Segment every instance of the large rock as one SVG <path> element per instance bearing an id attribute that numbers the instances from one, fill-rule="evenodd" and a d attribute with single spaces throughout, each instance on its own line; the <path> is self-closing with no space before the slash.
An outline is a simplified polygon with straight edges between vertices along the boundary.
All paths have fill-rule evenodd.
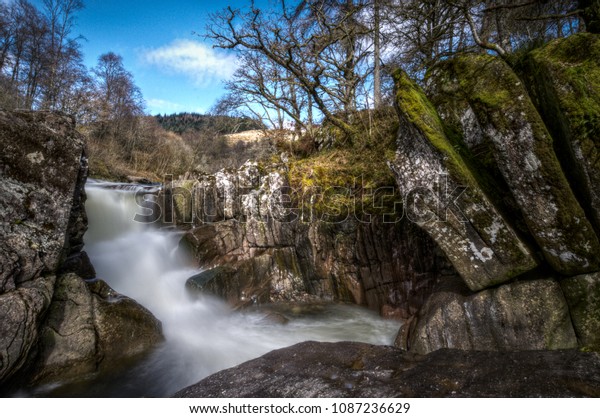
<path id="1" fill-rule="evenodd" d="M 38 328 L 46 311 L 50 305 L 55 280 L 55 276 L 46 276 L 26 283 L 15 290 L 0 295 L 0 385 L 14 375 L 19 369 L 25 365 L 30 352 L 37 343 L 39 332 Z"/>
<path id="2" fill-rule="evenodd" d="M 496 288 L 473 293 L 458 281 L 449 280 L 440 284 L 440 288 L 428 299 L 410 329 L 396 344 L 413 352 L 424 354 L 445 348 L 468 350 L 523 350 L 568 349 L 576 348 L 578 344 L 571 320 L 568 306 L 560 286 L 555 280 L 539 280 L 521 281 L 502 285 Z"/>
<path id="3" fill-rule="evenodd" d="M 507 281 L 535 267 L 536 263 L 528 249 L 479 187 L 470 170 L 447 138 L 438 115 L 421 90 L 404 72 L 398 71 L 395 75 L 397 94 L 397 105 L 400 121 L 396 157 L 390 165 L 394 172 L 400 191 L 405 198 L 409 218 L 414 221 L 428 233 L 445 253 L 463 279 L 472 290 L 478 290 Z"/>
<path id="4" fill-rule="evenodd" d="M 561 281 L 561 286 L 570 309 L 571 319 L 581 347 L 585 349 L 590 349 L 600 351 L 600 273 L 593 273 L 569 278 Z"/>
<path id="5" fill-rule="evenodd" d="M 391 347 L 346 342 L 336 343 L 305 342 L 300 344 L 271 352 L 259 358 L 230 369 L 219 372 L 175 394 L 174 397 L 207 398 L 266 398 L 283 397 L 306 398 L 312 397 L 341 398 L 487 397 L 600 397 L 600 354 L 575 351 L 485 352 L 471 352 L 456 350 L 440 350 L 425 356 L 414 355 Z"/>
<path id="6" fill-rule="evenodd" d="M 488 55 L 478 55 L 466 54 L 446 62 L 436 70 L 432 79 L 438 96 L 436 102 L 449 102 L 441 112 L 449 125 L 460 129 L 464 142 L 472 148 L 482 142 L 487 145 L 488 155 L 494 162 L 520 210 L 528 230 L 542 252 L 546 260 L 555 271 L 567 276 L 595 271 L 600 268 L 600 244 L 592 226 L 572 191 L 554 151 L 552 138 L 531 100 L 523 83 L 511 68 L 501 59 Z"/>
<path id="7" fill-rule="evenodd" d="M 164 340 L 161 322 L 152 315 L 152 313 L 132 299 L 126 296 L 117 293 L 101 280 L 97 280 L 88 283 L 92 296 L 92 305 L 95 329 L 98 337 L 97 351 L 102 363 L 101 367 L 114 367 L 115 363 L 138 357 L 154 348 Z"/>
<path id="8" fill-rule="evenodd" d="M 134 358 L 150 350 L 163 340 L 160 322 L 149 312 L 134 301 L 117 293 L 101 280 L 86 282 L 72 272 L 58 278 L 53 299 L 42 327 L 39 348 L 40 352 L 35 365 L 29 372 L 28 381 L 38 384 L 58 379 L 62 380 L 79 378 L 97 371 L 102 368 L 118 368 L 119 362 Z"/>
<path id="9" fill-rule="evenodd" d="M 554 144 L 566 174 L 583 207 L 594 224 L 596 231 L 600 231 L 600 36 L 587 33 L 580 33 L 567 38 L 554 40 L 543 47 L 535 50 L 528 54 L 521 71 L 531 96 L 554 139 Z"/>
<path id="10" fill-rule="evenodd" d="M 0 111 L 0 147 L 4 150 L 0 156 L 0 214 L 2 222 L 0 232 L 0 261 L 2 265 L 0 272 L 0 293 L 15 289 L 22 283 L 33 279 L 44 273 L 56 271 L 65 255 L 65 247 L 72 238 L 66 239 L 73 206 L 79 205 L 80 198 L 79 194 L 85 181 L 87 166 L 82 136 L 76 132 L 73 118 L 64 115 L 46 112 L 10 112 Z"/>
<path id="11" fill-rule="evenodd" d="M 61 114 L 46 112 L 12 112 L 0 111 L 0 183 L 0 297 L 2 301 L 0 311 L 0 363 L 0 385 L 29 363 L 29 355 L 35 353 L 40 325 L 49 306 L 54 292 L 55 277 L 62 262 L 69 257 L 75 257 L 82 245 L 81 237 L 85 231 L 83 208 L 83 191 L 87 170 L 83 138 L 76 130 L 73 118 Z"/>

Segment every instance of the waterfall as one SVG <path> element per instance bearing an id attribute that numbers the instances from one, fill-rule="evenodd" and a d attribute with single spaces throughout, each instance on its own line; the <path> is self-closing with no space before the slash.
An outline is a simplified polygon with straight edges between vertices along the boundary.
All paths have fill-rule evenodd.
<path id="1" fill-rule="evenodd" d="M 372 312 L 358 307 L 338 304 L 317 305 L 307 309 L 296 308 L 282 311 L 291 320 L 284 325 L 265 320 L 265 311 L 258 309 L 235 312 L 219 300 L 207 296 L 200 299 L 190 297 L 185 290 L 186 279 L 199 272 L 189 258 L 177 245 L 182 233 L 172 229 L 161 229 L 156 225 L 134 222 L 133 217 L 142 209 L 135 203 L 135 193 L 141 186 L 123 185 L 90 181 L 86 187 L 88 198 L 86 205 L 89 221 L 89 229 L 85 236 L 86 249 L 98 275 L 117 291 L 134 299 L 149 309 L 163 324 L 165 343 L 125 375 L 92 384 L 86 396 L 166 396 L 213 373 L 259 356 L 272 350 L 308 340 L 325 341 L 360 341 L 376 344 L 391 344 L 399 326 L 397 322 L 382 319 Z"/>

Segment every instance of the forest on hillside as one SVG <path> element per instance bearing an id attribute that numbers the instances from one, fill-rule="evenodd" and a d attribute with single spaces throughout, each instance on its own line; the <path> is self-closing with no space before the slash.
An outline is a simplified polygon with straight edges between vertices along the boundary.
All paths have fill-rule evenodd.
<path id="1" fill-rule="evenodd" d="M 212 130 L 220 134 L 229 134 L 251 130 L 259 130 L 266 129 L 266 126 L 259 120 L 244 116 L 239 116 L 217 115 L 182 112 L 177 114 L 165 115 L 155 115 L 156 119 L 159 125 L 166 130 L 180 134 L 191 131 L 199 131 Z"/>

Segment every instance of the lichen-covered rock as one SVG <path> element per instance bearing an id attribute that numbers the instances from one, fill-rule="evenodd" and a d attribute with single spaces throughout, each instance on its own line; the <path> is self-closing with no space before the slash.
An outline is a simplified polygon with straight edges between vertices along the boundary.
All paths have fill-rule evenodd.
<path id="1" fill-rule="evenodd" d="M 209 376 L 203 380 L 176 393 L 173 397 L 212 398 L 273 398 L 277 397 L 296 398 L 322 397 L 329 398 L 490 397 L 600 397 L 600 355 L 596 353 L 583 353 L 577 350 L 509 352 L 484 352 L 453 350 L 440 350 L 425 356 L 416 355 L 391 347 L 348 342 L 330 343 L 305 342 L 293 346 L 273 351 L 259 358 Z M 402 406 L 404 402 L 393 402 L 396 413 L 407 412 Z"/>
<path id="2" fill-rule="evenodd" d="M 37 348 L 40 325 L 52 300 L 57 272 L 66 258 L 75 256 L 80 251 L 85 230 L 85 217 L 82 204 L 85 198 L 83 191 L 87 170 L 83 137 L 76 131 L 73 118 L 59 113 L 18 111 L 10 112 L 0 110 L 0 185 L 0 364 L 0 385 L 16 375 L 20 369 L 28 366 Z"/>
<path id="3" fill-rule="evenodd" d="M 598 351 L 600 351 L 600 273 L 594 273 L 574 277 L 562 280 L 561 285 L 570 310 L 571 319 L 581 347 Z"/>
<path id="4" fill-rule="evenodd" d="M 496 288 L 472 293 L 458 281 L 451 280 L 441 283 L 440 287 L 426 302 L 408 333 L 408 341 L 401 341 L 399 345 L 417 353 L 427 353 L 443 348 L 450 348 L 466 350 L 523 350 L 568 349 L 577 348 L 578 344 L 571 320 L 567 303 L 558 282 L 550 279 L 522 281 L 502 285 Z"/>
<path id="5" fill-rule="evenodd" d="M 521 72 L 531 96 L 554 139 L 554 145 L 564 169 L 579 200 L 598 232 L 600 231 L 600 36 L 587 33 L 580 33 L 567 38 L 554 40 L 543 47 L 532 51 L 526 58 L 521 67 Z"/>
<path id="6" fill-rule="evenodd" d="M 397 94 L 397 106 L 401 123 L 398 136 L 396 158 L 390 165 L 394 172 L 401 192 L 405 199 L 409 218 L 417 223 L 429 234 L 445 253 L 458 272 L 472 290 L 478 290 L 507 281 L 535 267 L 536 263 L 528 249 L 482 191 L 468 168 L 446 137 L 438 115 L 421 90 L 404 72 L 398 71 L 395 75 Z"/>
<path id="7" fill-rule="evenodd" d="M 87 162 L 84 152 L 82 136 L 76 132 L 73 118 L 65 115 L 47 112 L 12 112 L 0 111 L 0 148 L 4 151 L 0 155 L 0 217 L 0 259 L 2 266 L 0 273 L 0 293 L 14 289 L 22 283 L 33 279 L 41 274 L 55 271 L 66 254 L 64 248 L 73 207 L 81 200 L 79 194 L 85 181 Z M 84 230 L 77 233 L 83 234 Z"/>
<path id="8" fill-rule="evenodd" d="M 563 275 L 574 275 L 597 270 L 600 266 L 600 243 L 589 221 L 571 189 L 554 151 L 552 138 L 533 104 L 523 83 L 509 66 L 501 59 L 487 55 L 476 55 L 466 54 L 447 62 L 436 70 L 438 90 L 446 90 L 454 101 L 464 100 L 469 105 L 461 119 L 466 122 L 469 108 L 476 117 L 478 125 L 463 123 L 463 135 L 469 137 L 464 142 L 471 143 L 483 140 L 487 143 L 493 159 L 519 208 L 529 231 L 552 268 Z"/>
<path id="9" fill-rule="evenodd" d="M 226 299 L 234 306 L 243 306 L 251 302 L 300 301 L 317 298 L 339 300 L 365 305 L 388 316 L 407 318 L 416 313 L 441 275 L 456 273 L 429 237 L 407 220 L 386 223 L 375 216 L 369 223 L 350 218 L 342 222 L 329 222 L 302 216 L 302 209 L 298 209 L 298 190 L 290 190 L 285 165 L 259 169 L 256 163 L 248 162 L 235 172 L 229 170 L 219 176 L 189 176 L 163 191 L 163 205 L 175 204 L 173 210 L 163 212 L 178 214 L 173 219 L 180 225 L 194 214 L 192 226 L 181 241 L 206 270 L 187 283 L 189 288 L 201 288 Z M 172 195 L 187 195 L 190 201 L 184 204 Z M 237 188 L 229 189 L 228 184 L 236 184 Z M 238 202 L 229 204 L 219 199 Z"/>

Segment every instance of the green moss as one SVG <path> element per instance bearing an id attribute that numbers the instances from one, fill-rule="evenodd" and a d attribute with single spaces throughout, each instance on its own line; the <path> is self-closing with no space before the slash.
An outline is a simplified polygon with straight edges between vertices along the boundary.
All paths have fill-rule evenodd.
<path id="1" fill-rule="evenodd" d="M 336 221 L 361 214 L 380 215 L 402 210 L 397 204 L 399 193 L 395 180 L 387 164 L 395 155 L 398 118 L 394 109 L 388 106 L 375 111 L 360 111 L 353 115 L 353 124 L 356 134 L 352 141 L 338 142 L 333 146 L 303 157 L 296 156 L 291 158 L 289 162 L 288 180 L 298 206 L 302 210 L 306 221 L 309 213 L 323 220 Z M 322 129 L 332 134 L 337 129 L 326 124 Z"/>
<path id="2" fill-rule="evenodd" d="M 181 220 L 185 222 L 191 222 L 193 214 L 192 215 L 193 207 L 193 189 L 195 182 L 194 180 L 185 180 L 177 183 L 177 187 L 180 191 L 174 190 L 173 195 L 173 199 L 177 216 Z"/>
<path id="3" fill-rule="evenodd" d="M 546 88 L 560 89 L 555 95 L 563 115 L 553 115 L 565 118 L 570 130 L 570 135 L 580 140 L 592 142 L 588 146 L 588 151 L 593 149 L 593 143 L 597 143 L 600 139 L 600 36 L 589 34 L 579 34 L 568 38 L 555 41 L 531 53 L 530 58 L 539 72 L 546 71 L 552 85 Z"/>
<path id="4" fill-rule="evenodd" d="M 349 216 L 365 212 L 373 215 L 392 212 L 399 195 L 394 177 L 388 167 L 386 158 L 393 158 L 393 153 L 378 152 L 365 150 L 359 153 L 352 149 L 338 149 L 325 151 L 307 158 L 291 160 L 288 178 L 291 187 L 296 195 L 296 199 L 305 214 L 311 213 L 325 220 L 333 221 L 342 220 Z"/>
<path id="5" fill-rule="evenodd" d="M 394 78 L 396 85 L 397 94 L 396 96 L 398 108 L 405 114 L 409 121 L 417 127 L 425 136 L 437 151 L 441 152 L 445 158 L 445 163 L 451 174 L 457 176 L 459 180 L 467 185 L 473 185 L 477 184 L 473 175 L 458 152 L 465 146 L 460 142 L 451 142 L 448 138 L 441 120 L 436 110 L 423 91 L 416 83 L 412 81 L 404 71 L 399 70 L 394 73 Z"/>

